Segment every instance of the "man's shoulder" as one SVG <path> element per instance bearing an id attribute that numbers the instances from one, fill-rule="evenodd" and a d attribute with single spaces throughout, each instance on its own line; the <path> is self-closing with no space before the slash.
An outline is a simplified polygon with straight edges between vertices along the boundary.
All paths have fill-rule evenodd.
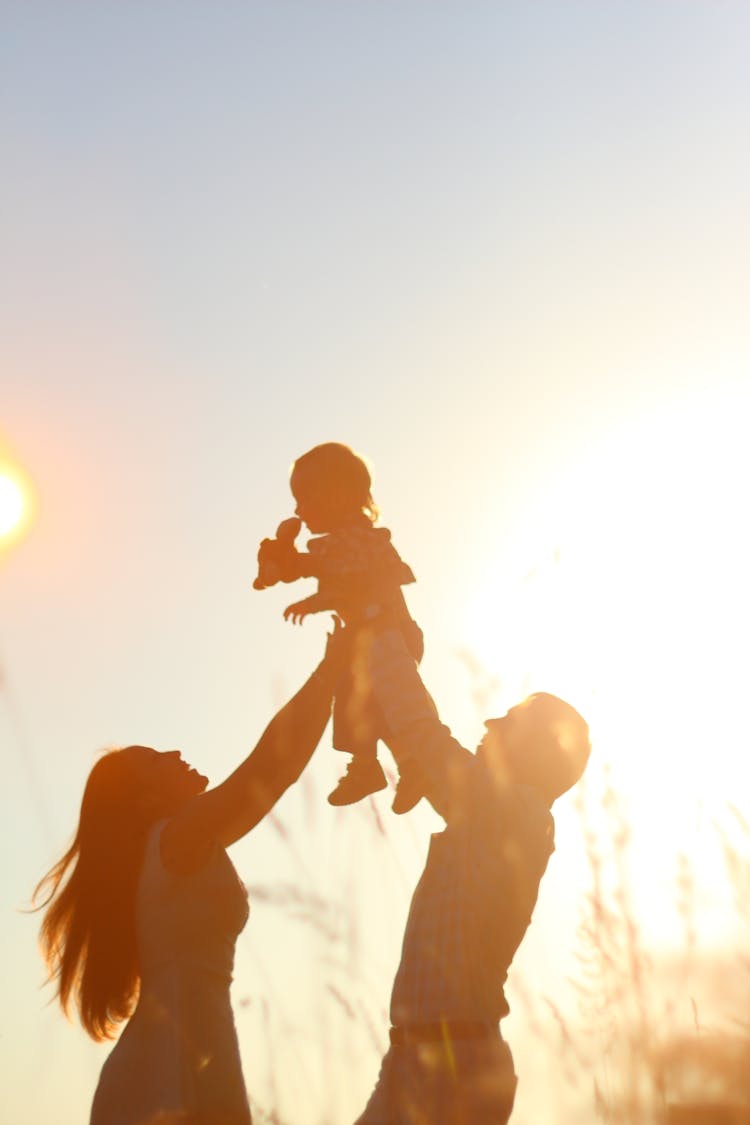
<path id="1" fill-rule="evenodd" d="M 538 831 L 545 836 L 554 831 L 554 821 L 549 807 L 540 791 L 531 785 L 516 782 L 498 783 L 483 761 L 474 757 L 475 767 L 469 771 L 476 808 L 494 819 L 499 831 L 523 828 L 530 831 Z"/>

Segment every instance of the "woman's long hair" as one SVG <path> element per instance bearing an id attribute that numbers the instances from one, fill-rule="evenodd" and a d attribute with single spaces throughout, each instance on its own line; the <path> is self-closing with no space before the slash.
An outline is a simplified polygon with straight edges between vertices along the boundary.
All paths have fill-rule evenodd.
<path id="1" fill-rule="evenodd" d="M 135 895 L 148 830 L 153 820 L 144 810 L 142 779 L 132 747 L 107 752 L 92 768 L 84 792 L 77 831 L 71 847 L 40 881 L 32 895 L 38 909 L 46 908 L 40 931 L 41 950 L 63 1010 L 67 1015 L 71 999 L 75 1001 L 83 1027 L 96 1042 L 113 1036 L 117 1024 L 130 1016 L 138 998 L 140 979 L 137 961 L 135 919 Z"/>

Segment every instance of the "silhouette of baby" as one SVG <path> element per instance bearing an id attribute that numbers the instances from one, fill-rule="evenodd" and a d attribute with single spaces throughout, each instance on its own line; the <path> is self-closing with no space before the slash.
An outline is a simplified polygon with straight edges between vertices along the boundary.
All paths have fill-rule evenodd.
<path id="1" fill-rule="evenodd" d="M 289 482 L 296 504 L 296 516 L 282 521 L 273 539 L 263 539 L 258 550 L 258 572 L 253 585 L 257 590 L 311 576 L 317 579 L 317 592 L 286 607 L 284 617 L 298 625 L 310 614 L 327 611 L 336 612 L 353 632 L 352 661 L 337 688 L 333 713 L 333 746 L 352 755 L 347 770 L 327 799 L 334 805 L 348 805 L 386 787 L 386 777 L 377 757 L 377 739 L 387 742 L 387 729 L 368 684 L 367 655 L 373 622 L 383 613 L 402 631 L 415 661 L 422 660 L 423 633 L 409 613 L 401 587 L 416 580 L 410 567 L 402 560 L 392 543 L 389 529 L 374 526 L 379 514 L 371 494 L 371 477 L 365 461 L 344 444 L 331 442 L 316 446 L 294 462 Z M 403 769 L 393 804 L 394 812 L 407 812 L 422 796 L 418 774 Z M 299 551 L 294 544 L 303 523 L 313 535 L 304 551 Z"/>

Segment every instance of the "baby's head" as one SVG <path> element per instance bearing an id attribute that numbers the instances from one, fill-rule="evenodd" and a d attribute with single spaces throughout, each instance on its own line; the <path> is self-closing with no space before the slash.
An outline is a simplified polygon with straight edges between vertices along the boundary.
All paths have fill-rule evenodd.
<path id="1" fill-rule="evenodd" d="M 371 495 L 371 478 L 366 463 L 345 444 L 329 442 L 314 447 L 294 462 L 289 483 L 296 502 L 296 513 L 312 533 L 325 533 L 363 515 L 373 523 L 377 518 L 378 512 Z"/>

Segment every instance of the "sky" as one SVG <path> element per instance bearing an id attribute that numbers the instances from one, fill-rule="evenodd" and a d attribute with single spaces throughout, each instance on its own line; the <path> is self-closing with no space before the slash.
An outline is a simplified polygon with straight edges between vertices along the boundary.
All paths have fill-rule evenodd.
<path id="1" fill-rule="evenodd" d="M 320 656 L 327 622 L 284 623 L 289 590 L 253 591 L 256 544 L 293 510 L 287 479 L 294 458 L 321 440 L 344 440 L 369 458 L 382 521 L 418 578 L 407 599 L 427 638 L 423 672 L 444 719 L 466 745 L 476 745 L 484 718 L 538 688 L 562 693 L 590 719 L 595 749 L 586 791 L 603 852 L 608 850 L 600 794 L 613 785 L 629 819 L 639 921 L 649 939 L 665 950 L 682 939 L 670 883 L 682 854 L 696 871 L 701 943 L 731 951 L 737 921 L 724 890 L 716 826 L 745 786 L 748 604 L 746 523 L 750 402 L 750 135 L 749 8 L 738 2 L 396 2 L 48 3 L 0 4 L 0 123 L 4 150 L 0 220 L 0 463 L 22 479 L 28 509 L 24 534 L 0 541 L 0 733 L 2 785 L 2 1120 L 75 1125 L 85 1118 L 106 1047 L 93 1046 L 50 1005 L 35 944 L 38 918 L 24 913 L 35 883 L 69 843 L 87 773 L 102 748 L 136 742 L 181 751 L 215 782 L 228 775 Z M 426 807 L 397 820 L 385 794 L 353 810 L 331 810 L 324 799 L 342 768 L 326 737 L 302 782 L 231 855 L 255 902 L 237 951 L 236 1014 L 250 1096 L 295 1125 L 344 1125 L 358 1116 L 375 1079 L 406 909 L 437 818 Z M 514 1122 L 532 1125 L 549 1054 L 532 1050 L 531 1008 L 566 997 L 589 875 L 577 797 L 559 802 L 557 849 L 510 983 L 518 999 L 506 1028 L 521 1079 Z"/>

